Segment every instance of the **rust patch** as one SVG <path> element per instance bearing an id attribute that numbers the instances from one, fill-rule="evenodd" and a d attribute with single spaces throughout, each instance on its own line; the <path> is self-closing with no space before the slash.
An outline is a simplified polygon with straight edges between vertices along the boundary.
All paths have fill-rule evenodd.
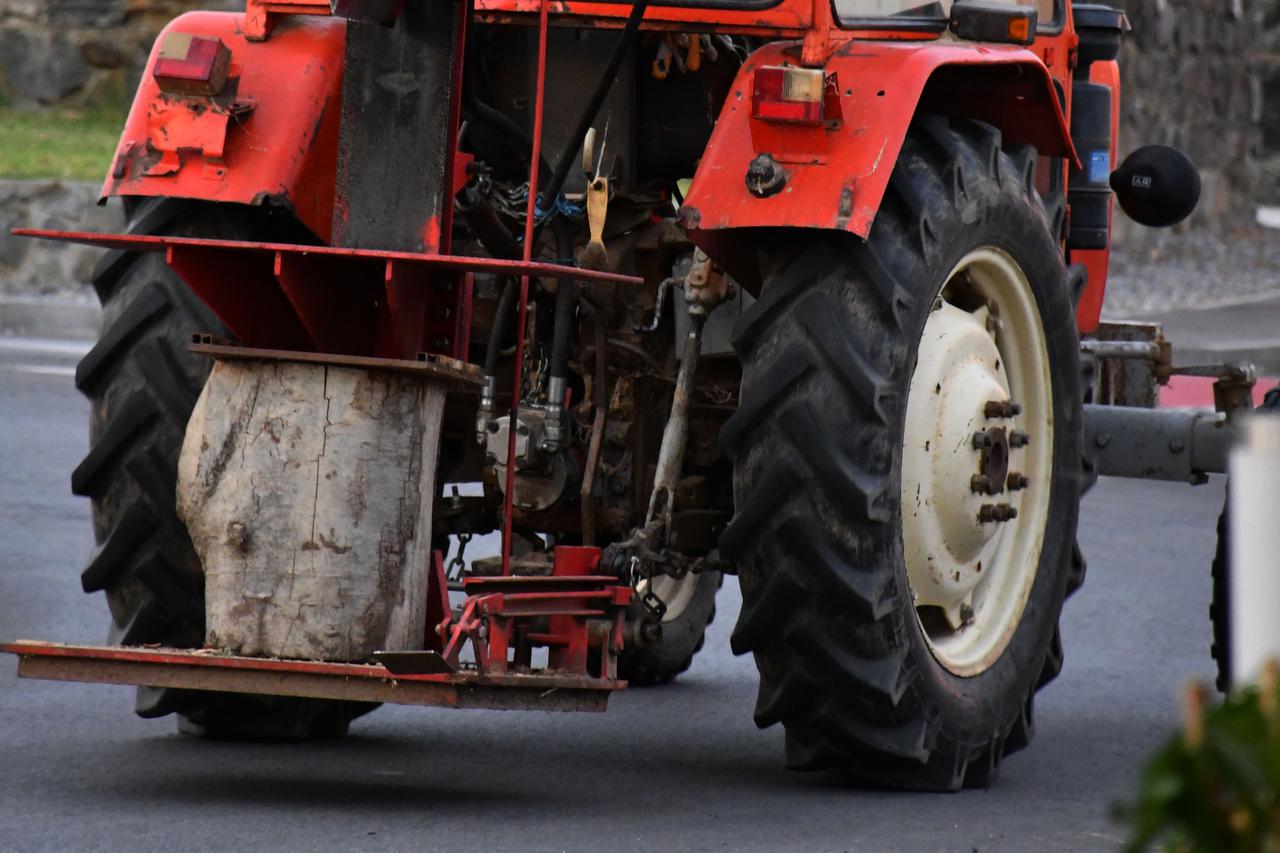
<path id="1" fill-rule="evenodd" d="M 842 229 L 846 228 L 853 212 L 853 197 L 856 180 L 851 178 L 845 183 L 840 192 L 836 222 L 837 227 Z"/>

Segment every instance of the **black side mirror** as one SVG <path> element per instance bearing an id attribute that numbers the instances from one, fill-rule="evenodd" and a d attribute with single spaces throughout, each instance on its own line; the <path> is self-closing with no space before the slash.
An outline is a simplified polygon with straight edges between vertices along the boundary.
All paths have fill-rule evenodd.
<path id="1" fill-rule="evenodd" d="M 1201 182 L 1197 169 L 1183 153 L 1170 147 L 1161 145 L 1148 145 L 1133 151 L 1110 176 L 1110 185 L 1121 207 L 1128 216 L 1140 224 L 1150 227 L 1167 227 L 1181 222 L 1193 212 L 1200 196 Z"/>

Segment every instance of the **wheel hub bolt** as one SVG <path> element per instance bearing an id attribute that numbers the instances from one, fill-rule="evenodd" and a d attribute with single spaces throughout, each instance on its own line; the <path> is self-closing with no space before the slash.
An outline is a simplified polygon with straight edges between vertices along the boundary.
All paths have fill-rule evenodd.
<path id="1" fill-rule="evenodd" d="M 980 450 L 985 449 L 991 446 L 991 436 L 986 432 L 975 432 L 972 438 L 972 444 L 975 450 Z"/>
<path id="2" fill-rule="evenodd" d="M 1029 479 L 1024 475 L 1018 472 L 1012 472 L 1008 475 L 1007 482 L 1007 486 L 1010 491 L 1017 491 L 1026 488 L 1029 484 Z"/>
<path id="3" fill-rule="evenodd" d="M 984 406 L 983 412 L 985 417 L 990 419 L 1001 418 L 1010 418 L 1022 413 L 1022 407 L 1018 404 L 1008 400 L 992 400 L 987 402 Z"/>
<path id="4" fill-rule="evenodd" d="M 988 476 L 980 474 L 976 474 L 971 477 L 971 491 L 980 494 L 992 494 L 994 490 L 992 482 Z"/>
<path id="5" fill-rule="evenodd" d="M 1027 446 L 1030 442 L 1029 436 L 1025 431 L 1015 430 L 1009 433 L 1008 439 L 1011 447 L 1019 448 Z"/>
<path id="6" fill-rule="evenodd" d="M 1008 504 L 985 504 L 979 509 L 978 520 L 983 523 L 994 522 L 1002 522 L 1011 520 L 1017 518 L 1017 510 Z"/>

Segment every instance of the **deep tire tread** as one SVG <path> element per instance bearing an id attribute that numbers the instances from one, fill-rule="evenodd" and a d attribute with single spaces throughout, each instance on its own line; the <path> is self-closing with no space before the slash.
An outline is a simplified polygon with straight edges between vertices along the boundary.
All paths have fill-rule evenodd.
<path id="1" fill-rule="evenodd" d="M 189 417 L 209 369 L 208 360 L 191 355 L 186 348 L 194 332 L 222 332 L 217 319 L 165 264 L 160 255 L 112 251 L 99 263 L 93 284 L 103 304 L 104 326 L 100 339 L 76 368 L 76 385 L 92 401 L 91 449 L 72 475 L 72 492 L 92 499 L 97 544 L 80 577 L 86 592 L 105 591 L 114 616 L 108 639 L 112 645 L 199 646 L 204 638 L 203 575 L 186 530 L 176 513 L 175 491 L 177 459 Z M 145 688 L 139 691 L 138 713 L 148 718 L 178 711 L 201 732 L 217 736 L 298 737 L 344 730 L 347 722 L 372 706 L 323 701 L 239 696 Z M 264 227 L 291 243 L 304 240 L 294 225 L 287 232 L 265 212 L 246 208 L 160 200 L 126 205 L 131 213 L 130 233 L 161 233 L 238 238 L 262 236 Z"/>
<path id="2" fill-rule="evenodd" d="M 910 360 L 919 299 L 932 298 L 904 287 L 941 258 L 940 226 L 960 210 L 985 222 L 992 197 L 1017 196 L 1036 219 L 1051 220 L 1035 191 L 1032 152 L 1022 147 L 1006 153 L 997 129 L 979 122 L 922 117 L 907 138 L 871 238 L 865 244 L 827 235 L 808 237 L 799 248 L 784 235 L 761 251 L 777 273 L 739 323 L 733 343 L 745 365 L 741 407 L 722 430 L 723 445 L 734 460 L 737 513 L 720 540 L 721 552 L 737 562 L 744 601 L 731 639 L 734 653 L 753 652 L 762 677 L 754 715 L 757 725 L 785 724 L 788 766 L 803 769 L 834 768 L 871 784 L 942 791 L 994 782 L 1003 756 L 1030 742 L 1034 690 L 1060 672 L 1063 658 L 1059 632 L 1045 645 L 1037 676 L 1024 676 L 1028 693 L 988 730 L 959 736 L 930 711 L 898 607 L 903 594 L 895 570 L 868 544 L 886 536 L 897 510 L 893 447 L 884 439 L 903 406 L 897 379 Z M 1060 591 L 1083 583 L 1084 563 L 1078 548 L 1063 548 Z M 1043 244 L 1060 265 L 1060 256 L 1046 233 Z"/>

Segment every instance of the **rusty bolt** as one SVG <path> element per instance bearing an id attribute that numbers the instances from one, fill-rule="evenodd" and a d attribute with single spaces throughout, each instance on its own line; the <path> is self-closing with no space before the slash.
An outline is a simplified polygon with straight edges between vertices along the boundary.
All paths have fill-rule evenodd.
<path id="1" fill-rule="evenodd" d="M 984 406 L 983 413 L 986 418 L 1011 418 L 1022 413 L 1022 408 L 1019 404 L 1009 401 L 990 400 Z"/>
<path id="2" fill-rule="evenodd" d="M 1008 438 L 1010 446 L 1015 448 L 1024 447 L 1030 443 L 1029 434 L 1023 431 L 1015 430 L 1010 432 Z"/>
<path id="3" fill-rule="evenodd" d="M 978 520 L 983 523 L 992 522 L 1002 522 L 1011 520 L 1017 517 L 1017 510 L 1007 504 L 985 504 L 979 509 Z"/>
<path id="4" fill-rule="evenodd" d="M 980 474 L 976 474 L 971 477 L 970 487 L 972 491 L 979 494 L 991 494 L 993 491 L 993 484 L 988 476 Z"/>
<path id="5" fill-rule="evenodd" d="M 973 434 L 972 441 L 974 449 L 979 450 L 987 448 L 991 445 L 991 439 L 989 433 L 985 432 L 977 432 Z"/>
<path id="6" fill-rule="evenodd" d="M 1018 472 L 1012 472 L 1008 474 L 1007 482 L 1007 486 L 1010 491 L 1017 491 L 1026 488 L 1029 484 L 1029 479 L 1024 475 Z"/>

